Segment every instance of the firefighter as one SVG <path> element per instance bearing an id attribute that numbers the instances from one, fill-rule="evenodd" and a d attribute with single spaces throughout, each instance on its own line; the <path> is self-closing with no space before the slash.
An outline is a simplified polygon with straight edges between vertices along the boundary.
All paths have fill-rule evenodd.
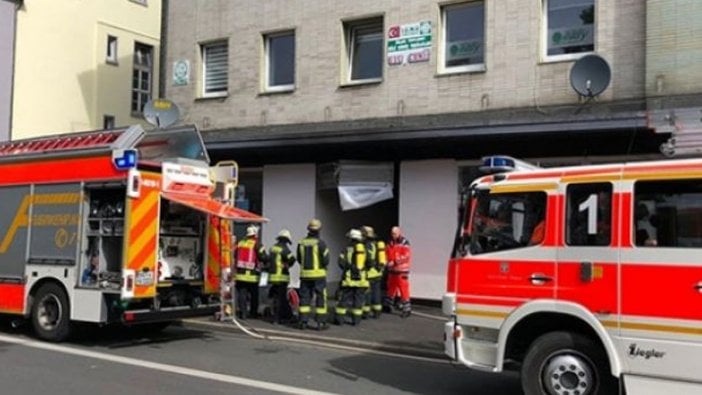
<path id="1" fill-rule="evenodd" d="M 345 323 L 345 318 L 350 309 L 352 320 L 352 325 L 359 325 L 362 319 L 363 307 L 365 296 L 368 286 L 366 267 L 367 254 L 361 231 L 352 228 L 347 235 L 349 243 L 339 256 L 339 266 L 342 270 L 341 287 L 341 295 L 340 300 L 335 309 L 335 324 L 342 325 Z"/>
<path id="2" fill-rule="evenodd" d="M 300 266 L 299 313 L 299 329 L 307 329 L 312 309 L 312 304 L 314 299 L 317 329 L 321 330 L 329 328 L 326 320 L 327 310 L 327 299 L 326 278 L 329 259 L 329 252 L 326 243 L 319 236 L 322 225 L 318 219 L 312 219 L 307 226 L 308 233 L 306 237 L 299 242 L 297 248 L 297 260 Z"/>
<path id="3" fill-rule="evenodd" d="M 246 230 L 246 236 L 237 245 L 235 256 L 236 273 L 235 276 L 235 284 L 237 304 L 237 316 L 241 319 L 245 319 L 249 316 L 253 318 L 258 317 L 259 281 L 259 277 L 260 271 L 267 260 L 267 256 L 265 248 L 258 240 L 258 227 L 254 225 L 249 225 Z"/>
<path id="4" fill-rule="evenodd" d="M 411 264 L 411 250 L 409 240 L 403 236 L 400 228 L 396 226 L 391 229 L 391 239 L 388 245 L 388 265 L 387 263 L 388 277 L 387 292 L 384 301 L 384 307 L 386 311 L 391 310 L 392 303 L 399 294 L 399 307 L 403 318 L 408 317 L 411 313 L 409 275 Z"/>
<path id="5" fill-rule="evenodd" d="M 276 243 L 270 248 L 268 258 L 268 263 L 266 267 L 268 274 L 268 282 L 270 286 L 269 293 L 269 297 L 271 305 L 272 321 L 275 324 L 280 324 L 283 319 L 289 319 L 291 315 L 290 306 L 287 299 L 288 295 L 289 273 L 289 268 L 295 263 L 295 259 L 294 255 L 289 247 L 291 243 L 291 233 L 286 229 L 282 229 L 279 233 L 276 239 Z"/>
<path id="6" fill-rule="evenodd" d="M 378 318 L 382 310 L 382 295 L 381 291 L 383 274 L 387 261 L 385 247 L 385 243 L 381 240 L 377 239 L 374 229 L 369 226 L 363 226 L 361 230 L 367 254 L 366 269 L 367 267 L 367 277 L 369 284 L 368 292 L 366 294 L 365 302 L 363 308 L 363 316 L 369 315 L 373 318 Z"/>

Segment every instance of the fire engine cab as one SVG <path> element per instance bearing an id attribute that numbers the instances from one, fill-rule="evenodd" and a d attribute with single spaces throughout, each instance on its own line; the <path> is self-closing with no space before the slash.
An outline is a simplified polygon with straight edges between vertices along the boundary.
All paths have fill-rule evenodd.
<path id="1" fill-rule="evenodd" d="M 262 222 L 264 218 L 224 203 L 214 197 L 215 191 L 226 191 L 231 197 L 234 166 L 210 168 L 207 153 L 198 130 L 193 125 L 145 132 L 139 125 L 122 129 L 62 135 L 0 144 L 0 306 L 0 312 L 29 318 L 36 333 L 42 339 L 60 341 L 69 336 L 73 322 L 109 323 L 154 323 L 156 328 L 178 318 L 214 313 L 219 310 L 220 273 L 231 264 L 231 221 Z"/>
<path id="2" fill-rule="evenodd" d="M 469 367 L 494 372 L 519 370 L 524 394 L 574 395 L 615 394 L 623 387 L 629 394 L 659 394 L 673 390 L 678 394 L 702 394 L 702 376 L 696 366 L 702 359 L 702 158 L 555 168 L 539 168 L 509 157 L 486 157 L 484 169 L 493 173 L 475 180 L 463 197 L 455 246 L 448 266 L 447 291 L 443 298 L 443 312 L 452 318 L 444 325 L 445 352 L 454 360 Z"/>

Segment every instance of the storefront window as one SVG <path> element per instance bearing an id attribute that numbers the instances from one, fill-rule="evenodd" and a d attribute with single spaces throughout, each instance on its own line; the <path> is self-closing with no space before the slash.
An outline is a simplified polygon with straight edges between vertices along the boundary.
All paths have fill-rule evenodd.
<path id="1" fill-rule="evenodd" d="M 594 51 L 595 19 L 595 0 L 545 0 L 546 39 L 547 57 L 590 52 Z"/>
<path id="2" fill-rule="evenodd" d="M 467 71 L 481 69 L 484 62 L 485 39 L 484 34 L 484 2 L 471 2 L 469 3 L 446 6 L 442 8 L 442 21 L 444 30 L 443 57 L 443 67 L 446 72 Z"/>

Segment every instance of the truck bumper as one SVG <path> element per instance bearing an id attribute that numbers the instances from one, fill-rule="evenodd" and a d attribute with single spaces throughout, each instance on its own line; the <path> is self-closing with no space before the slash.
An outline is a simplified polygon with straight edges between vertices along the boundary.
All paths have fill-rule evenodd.
<path id="1" fill-rule="evenodd" d="M 180 319 L 201 316 L 213 315 L 220 310 L 220 304 L 212 304 L 208 305 L 203 305 L 196 307 L 187 307 L 189 306 L 164 308 L 157 310 L 129 310 L 122 312 L 121 321 L 126 324 L 170 321 Z"/>

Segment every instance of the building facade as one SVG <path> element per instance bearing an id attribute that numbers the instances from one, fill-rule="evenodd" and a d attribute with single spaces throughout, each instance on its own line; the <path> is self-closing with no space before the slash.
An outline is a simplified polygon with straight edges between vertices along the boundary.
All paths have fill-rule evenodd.
<path id="1" fill-rule="evenodd" d="M 213 159 L 236 159 L 242 168 L 239 201 L 273 220 L 263 231 L 269 244 L 279 229 L 286 226 L 301 238 L 308 218 L 319 217 L 325 225 L 323 232 L 336 256 L 342 246 L 347 228 L 372 224 L 384 238 L 392 224 L 400 224 L 414 246 L 413 296 L 438 300 L 444 289 L 445 266 L 454 240 L 459 188 L 475 176 L 482 155 L 507 154 L 546 165 L 661 156 L 658 147 L 670 137 L 670 112 L 699 106 L 700 80 L 686 85 L 676 67 L 682 62 L 695 63 L 701 46 L 695 16 L 700 6 L 687 1 L 517 0 L 488 1 L 360 0 L 352 2 L 304 0 L 230 1 L 168 2 L 165 85 L 166 96 L 180 106 L 184 122 L 200 126 Z M 595 54 L 607 61 L 608 70 L 594 70 L 591 79 L 607 88 L 592 95 L 576 93 L 570 82 L 571 69 L 580 58 Z M 380 185 L 392 185 L 392 198 L 359 210 L 341 210 L 340 202 L 355 187 L 381 193 Z M 688 26 L 681 36 L 670 27 Z M 670 46 L 671 35 L 686 39 Z M 700 69 L 687 71 L 698 76 Z"/>
<path id="2" fill-rule="evenodd" d="M 12 102 L 11 102 L 13 85 L 12 82 L 14 59 L 15 29 L 15 23 L 16 11 L 19 6 L 14 0 L 0 0 L 0 141 L 5 141 L 9 139 L 10 131 Z"/>
<path id="3" fill-rule="evenodd" d="M 161 15 L 161 0 L 108 0 L 84 1 L 76 0 L 56 1 L 25 0 L 18 3 L 14 67 L 11 138 L 20 139 L 55 133 L 101 129 L 105 127 L 120 126 L 143 122 L 141 114 L 145 102 L 158 92 Z"/>

